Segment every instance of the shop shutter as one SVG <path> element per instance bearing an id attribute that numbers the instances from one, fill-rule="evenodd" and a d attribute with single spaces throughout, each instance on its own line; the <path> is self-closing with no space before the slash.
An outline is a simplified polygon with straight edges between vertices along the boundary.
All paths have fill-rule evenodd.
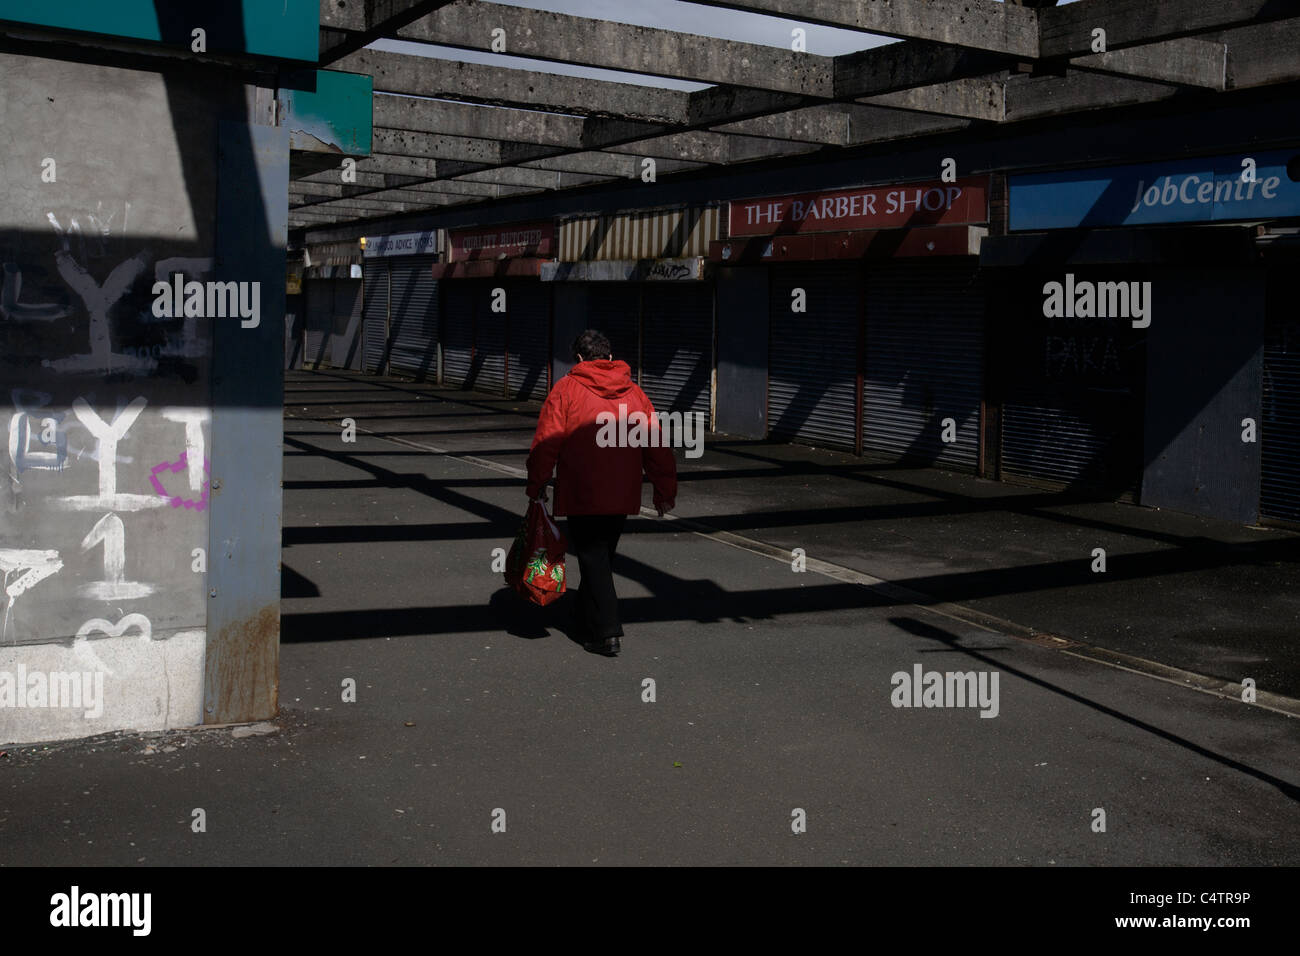
<path id="1" fill-rule="evenodd" d="M 1001 404 L 1001 472 L 1004 477 L 1027 479 L 1051 487 L 1126 500 L 1137 500 L 1142 477 L 1146 366 L 1146 332 L 1133 329 L 1129 320 L 1117 317 L 1044 317 L 1042 288 L 1047 281 L 1060 281 L 1065 269 L 1000 276 L 989 317 L 996 339 L 996 392 Z M 1148 277 L 1139 267 L 1072 268 L 1078 282 L 1139 281 Z"/>
<path id="2" fill-rule="evenodd" d="M 768 397 L 768 424 L 771 437 L 815 445 L 853 450 L 855 446 L 860 265 L 837 263 L 804 263 L 772 268 L 770 290 L 770 355 Z M 805 292 L 806 312 L 792 313 L 792 292 L 799 287 Z"/>
<path id="3" fill-rule="evenodd" d="M 713 324 L 713 284 L 694 281 L 687 283 L 646 283 L 643 290 L 643 330 L 641 385 L 658 412 L 680 411 L 701 413 L 707 426 L 711 400 Z"/>
<path id="4" fill-rule="evenodd" d="M 640 285 L 628 282 L 589 283 L 588 316 L 588 327 L 604 332 L 611 342 L 614 358 L 626 362 L 630 368 L 633 381 L 638 381 L 639 370 L 640 312 Z"/>
<path id="5" fill-rule="evenodd" d="M 507 312 L 495 312 L 492 308 L 493 290 L 499 288 L 506 292 L 506 309 L 510 308 L 514 285 L 501 282 L 471 282 L 474 298 L 474 349 L 469 388 L 496 395 L 504 394 L 505 387 L 506 341 Z"/>
<path id="6" fill-rule="evenodd" d="M 508 321 L 509 395 L 516 398 L 542 400 L 547 393 L 550 346 L 550 300 L 552 292 L 550 286 L 537 280 L 526 280 L 513 283 L 508 287 Z"/>
<path id="7" fill-rule="evenodd" d="M 333 324 L 334 292 L 331 279 L 308 279 L 304 281 L 307 304 L 307 322 L 304 345 L 303 366 L 307 368 L 316 368 L 324 362 L 323 352 L 327 347 Z"/>
<path id="8" fill-rule="evenodd" d="M 984 301 L 974 262 L 966 259 L 890 262 L 869 266 L 866 276 L 866 330 L 863 399 L 863 450 L 883 453 L 897 460 L 919 460 L 974 472 L 978 466 L 983 363 Z M 943 419 L 955 421 L 955 442 L 943 442 Z"/>
<path id="9" fill-rule="evenodd" d="M 443 282 L 441 339 L 443 354 L 443 384 L 452 387 L 466 387 L 470 374 L 471 358 L 474 340 L 475 295 L 472 282 L 454 279 Z"/>
<path id="10" fill-rule="evenodd" d="M 384 372 L 387 361 L 386 350 L 388 334 L 389 276 L 388 263 L 380 259 L 369 259 L 364 264 L 363 332 L 364 340 L 364 370 L 375 374 Z"/>
<path id="11" fill-rule="evenodd" d="M 1002 469 L 1006 475 L 1044 480 L 1078 490 L 1108 491 L 1121 495 L 1135 494 L 1140 452 L 1134 445 L 1131 419 L 1141 413 L 1137 402 L 1096 392 L 1090 402 L 1087 395 L 1014 393 L 1003 406 Z"/>
<path id="12" fill-rule="evenodd" d="M 432 256 L 401 256 L 392 258 L 389 264 L 390 274 L 389 322 L 391 339 L 389 364 L 392 371 L 411 375 L 418 380 L 436 379 L 438 335 L 439 328 L 437 282 L 432 277 L 431 267 L 437 258 Z"/>
<path id="13" fill-rule="evenodd" d="M 360 371 L 362 360 L 362 281 L 355 279 L 334 279 L 333 331 L 329 346 L 329 359 L 334 367 Z"/>
<path id="14" fill-rule="evenodd" d="M 1264 353 L 1264 378 L 1261 441 L 1262 474 L 1260 509 L 1261 516 L 1300 522 L 1300 321 L 1293 320 L 1275 322 L 1268 330 Z"/>

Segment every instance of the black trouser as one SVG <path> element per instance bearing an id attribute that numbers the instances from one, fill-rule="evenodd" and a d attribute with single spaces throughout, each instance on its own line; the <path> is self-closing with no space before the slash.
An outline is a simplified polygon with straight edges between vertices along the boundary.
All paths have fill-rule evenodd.
<path id="1" fill-rule="evenodd" d="M 623 636 L 612 575 L 612 563 L 627 515 L 574 515 L 566 517 L 566 529 L 570 552 L 578 558 L 581 580 L 576 602 L 577 622 L 585 640 L 601 640 Z"/>

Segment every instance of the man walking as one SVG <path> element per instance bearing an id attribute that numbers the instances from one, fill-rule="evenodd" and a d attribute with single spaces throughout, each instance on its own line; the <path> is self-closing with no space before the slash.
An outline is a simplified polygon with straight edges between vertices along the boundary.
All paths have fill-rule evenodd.
<path id="1" fill-rule="evenodd" d="M 601 428 L 597 417 L 646 415 L 649 430 L 658 431 L 653 405 L 643 391 L 631 380 L 628 363 L 613 359 L 609 339 L 599 331 L 586 330 L 576 338 L 571 348 L 577 364 L 555 384 L 542 407 L 527 463 L 529 499 L 543 498 L 552 470 L 556 469 L 554 516 L 565 516 L 570 551 L 577 556 L 581 578 L 575 609 L 576 625 L 586 650 L 611 656 L 619 654 L 623 634 L 612 575 L 612 563 L 627 516 L 640 513 L 643 469 L 653 483 L 653 502 L 660 516 L 675 507 L 676 467 L 671 450 L 652 441 L 641 447 L 605 447 L 596 439 Z"/>

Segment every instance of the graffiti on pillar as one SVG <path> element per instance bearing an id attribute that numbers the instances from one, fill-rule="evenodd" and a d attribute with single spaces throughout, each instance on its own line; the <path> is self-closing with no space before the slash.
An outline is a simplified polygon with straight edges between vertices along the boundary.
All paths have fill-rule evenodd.
<path id="1" fill-rule="evenodd" d="M 169 257 L 154 262 L 147 247 L 117 263 L 101 281 L 91 273 L 92 260 L 105 258 L 117 213 L 104 211 L 101 203 L 94 213 L 84 214 L 90 226 L 83 230 L 80 217 L 73 215 L 65 223 L 52 211 L 45 215 L 59 241 L 52 260 L 65 289 L 60 301 L 41 301 L 23 294 L 24 272 L 20 263 L 5 261 L 0 279 L 0 317 L 10 322 L 46 324 L 71 315 L 75 323 L 72 342 L 86 341 L 86 350 L 53 358 L 42 356 L 41 365 L 56 372 L 124 377 L 174 373 L 188 382 L 195 377 L 194 361 L 208 355 L 210 342 L 202 316 L 186 315 L 159 317 L 147 306 L 143 291 L 155 281 L 171 281 L 177 273 L 193 281 L 212 273 L 215 261 L 210 257 Z M 131 207 L 126 203 L 120 229 L 124 237 Z"/>
<path id="2" fill-rule="evenodd" d="M 17 598 L 41 581 L 57 573 L 63 566 L 57 550 L 12 549 L 0 549 L 0 572 L 3 572 L 4 588 L 6 599 L 2 635 L 6 640 L 9 636 L 10 613 Z"/>
<path id="3" fill-rule="evenodd" d="M 79 542 L 81 553 L 92 557 L 102 549 L 102 574 L 76 587 L 78 597 L 107 602 L 127 602 L 145 598 L 157 591 L 156 585 L 128 577 L 128 525 L 122 516 L 169 504 L 202 512 L 208 504 L 208 469 L 204 427 L 210 420 L 209 410 L 164 406 L 156 416 L 175 430 L 165 441 L 185 446 L 178 459 L 153 469 L 151 481 L 158 493 L 145 494 L 119 488 L 118 464 L 135 460 L 118 455 L 118 449 L 149 403 L 143 395 L 128 401 L 119 397 L 114 412 L 96 408 L 83 396 L 71 402 L 72 417 L 95 438 L 96 490 L 93 494 L 52 495 L 46 499 L 57 511 L 99 514 Z M 25 468 L 52 470 L 67 464 L 67 445 L 47 432 L 44 442 L 55 451 L 33 450 L 33 431 L 36 419 L 48 419 L 49 394 L 28 390 L 15 390 L 13 397 L 15 410 L 9 425 L 9 451 L 15 473 Z M 58 550 L 0 548 L 0 569 L 3 573 L 6 599 L 4 635 L 10 637 L 10 612 L 18 595 L 64 568 Z M 114 627 L 99 619 L 88 621 L 77 637 L 84 642 L 87 628 L 117 636 L 129 626 L 141 626 L 147 635 L 151 624 L 142 614 L 128 614 Z M 171 492 L 161 485 L 160 474 L 165 470 L 174 478 L 175 486 Z"/>
<path id="4" fill-rule="evenodd" d="M 9 452 L 15 468 L 15 478 L 28 469 L 59 471 L 65 466 L 67 457 L 67 436 L 63 426 L 64 414 L 41 410 L 51 403 L 53 396 L 45 392 L 18 388 L 11 391 L 11 398 L 15 412 L 10 420 L 8 440 Z"/>
<path id="5" fill-rule="evenodd" d="M 86 621 L 78 630 L 73 643 L 74 651 L 79 658 L 94 669 L 115 676 L 121 676 L 125 665 L 138 662 L 138 655 L 131 654 L 128 647 L 124 655 L 119 648 L 116 654 L 110 655 L 110 659 L 124 658 L 116 661 L 117 667 L 110 666 L 103 656 L 107 652 L 95 647 L 95 642 L 91 642 L 90 635 L 97 632 L 110 637 L 121 637 L 134 628 L 137 632 L 139 643 L 146 645 L 152 640 L 152 624 L 144 614 L 130 613 L 123 616 L 117 624 L 98 618 Z"/>
<path id="6" fill-rule="evenodd" d="M 207 507 L 209 496 L 209 484 L 206 479 L 202 480 L 199 489 L 193 489 L 193 481 L 191 477 L 191 490 L 202 490 L 197 499 L 180 494 L 171 494 L 164 485 L 162 477 L 168 473 L 178 473 L 182 471 L 191 471 L 188 452 L 183 452 L 177 462 L 163 462 L 153 467 L 150 476 L 150 480 L 157 493 L 165 498 L 172 508 L 182 507 L 202 511 Z M 206 474 L 209 470 L 209 464 L 206 460 L 195 458 L 195 462 L 201 461 L 201 473 Z"/>
<path id="7" fill-rule="evenodd" d="M 104 578 L 82 586 L 78 592 L 84 596 L 106 601 L 129 600 L 146 596 L 154 592 L 154 587 L 148 584 L 125 580 L 125 527 L 120 517 L 110 512 L 99 519 L 81 542 L 82 552 L 89 552 L 99 544 L 103 545 Z"/>

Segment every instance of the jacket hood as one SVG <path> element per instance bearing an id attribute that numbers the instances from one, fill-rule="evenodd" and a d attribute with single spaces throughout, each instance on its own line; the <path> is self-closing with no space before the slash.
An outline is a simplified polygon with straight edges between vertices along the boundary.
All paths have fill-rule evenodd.
<path id="1" fill-rule="evenodd" d="M 578 363 L 568 372 L 569 376 L 600 397 L 608 399 L 618 398 L 629 392 L 632 387 L 629 364 L 620 360 L 589 360 Z"/>

